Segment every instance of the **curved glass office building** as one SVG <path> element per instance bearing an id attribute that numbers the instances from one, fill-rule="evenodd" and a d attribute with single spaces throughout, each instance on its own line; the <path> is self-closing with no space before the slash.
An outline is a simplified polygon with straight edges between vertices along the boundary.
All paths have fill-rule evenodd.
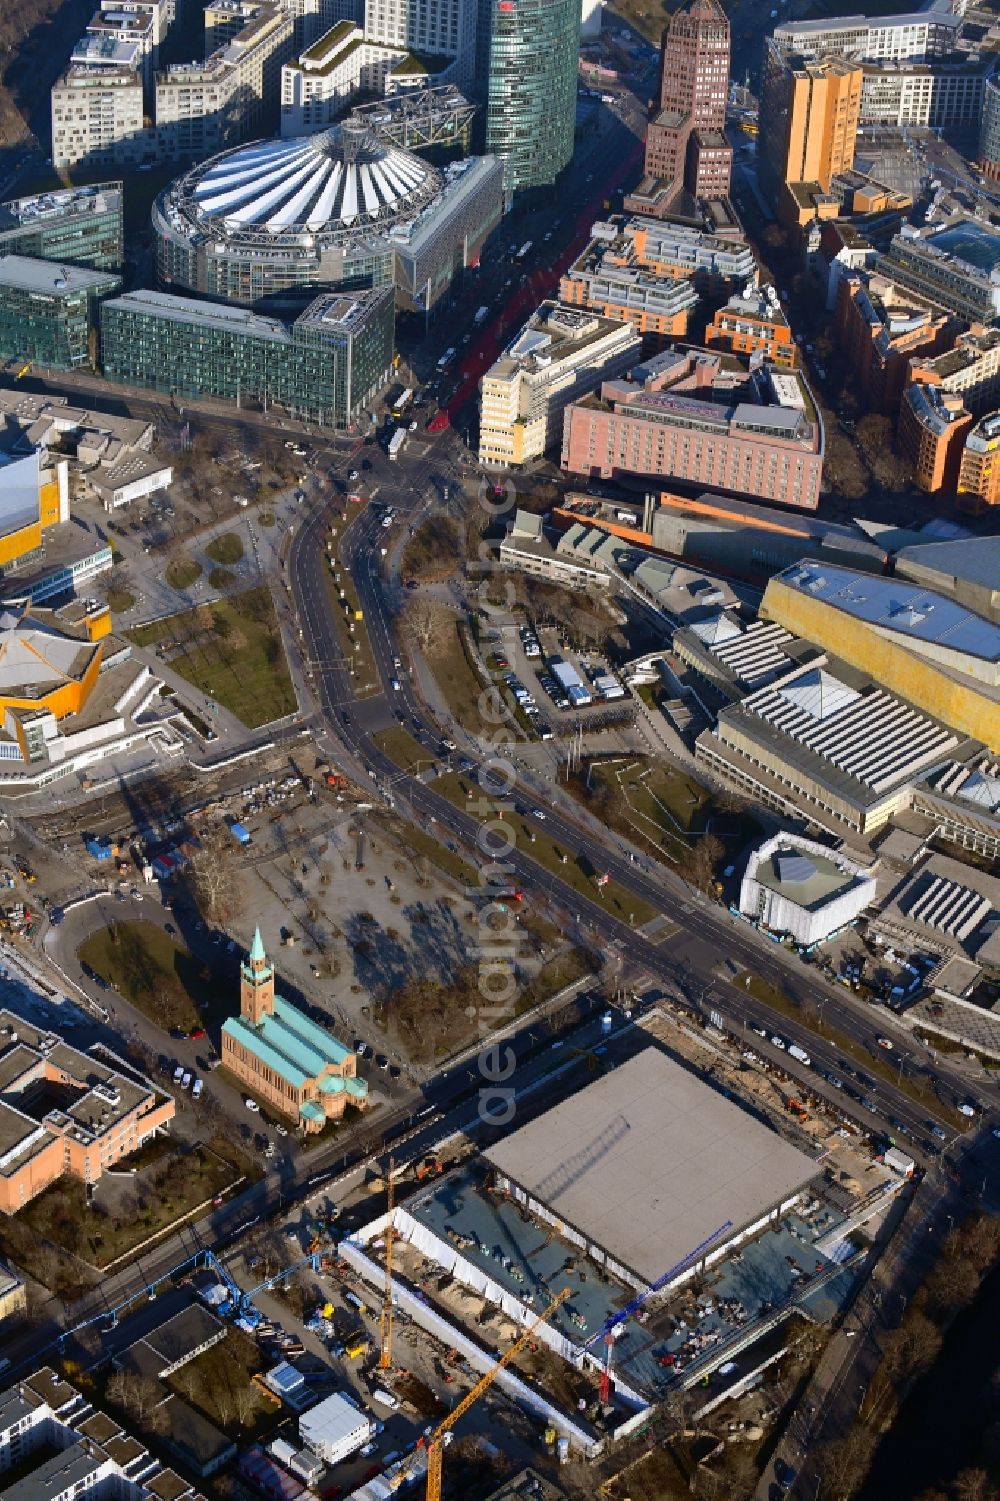
<path id="1" fill-rule="evenodd" d="M 486 117 L 486 151 L 503 159 L 505 189 L 509 192 L 550 185 L 569 161 L 573 151 L 576 107 L 576 88 L 581 10 L 579 0 L 487 0 L 489 35 L 488 87 Z"/>

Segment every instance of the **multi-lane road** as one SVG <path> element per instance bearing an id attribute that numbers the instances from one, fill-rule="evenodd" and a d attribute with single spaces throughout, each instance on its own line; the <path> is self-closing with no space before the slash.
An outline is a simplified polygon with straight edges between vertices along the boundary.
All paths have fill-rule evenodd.
<path id="1" fill-rule="evenodd" d="M 602 907 L 598 893 L 588 899 L 532 859 L 527 841 L 507 856 L 511 877 L 530 894 L 542 893 L 574 916 L 583 939 L 651 976 L 674 995 L 746 1032 L 755 1051 L 795 1073 L 797 1066 L 768 1040 L 774 1035 L 803 1044 L 814 1064 L 801 1078 L 869 1128 L 890 1126 L 920 1158 L 939 1152 L 943 1144 L 930 1130 L 935 1122 L 956 1137 L 954 1104 L 970 1096 L 970 1083 L 948 1065 L 933 1063 L 884 1010 L 874 1010 L 805 968 L 666 870 L 641 857 L 553 790 L 521 785 L 518 808 L 536 807 L 544 799 L 545 830 L 570 854 L 582 854 L 666 918 L 669 936 L 658 942 L 624 924 Z M 400 813 L 475 852 L 481 822 L 422 780 L 404 773 L 372 737 L 402 714 L 433 760 L 439 758 L 442 733 L 454 734 L 454 726 L 440 724 L 417 695 L 414 681 L 397 666 L 403 655 L 394 623 L 399 586 L 386 578 L 381 552 L 386 534 L 368 509 L 338 533 L 338 561 L 354 578 L 383 692 L 358 700 L 341 660 L 324 577 L 326 543 L 338 508 L 320 500 L 305 517 L 292 543 L 288 571 L 306 653 L 319 667 L 313 680 L 318 710 L 335 754 L 391 792 Z M 880 1064 L 878 1069 L 845 1055 L 828 1037 L 766 1006 L 727 979 L 723 959 L 763 977 L 797 1002 L 820 1008 L 820 1020 Z M 428 502 L 426 483 L 411 484 L 400 466 L 378 497 L 405 510 Z M 417 461 L 425 478 L 435 467 L 434 449 Z M 919 1080 L 925 1089 L 922 1101 L 915 1100 L 905 1082 Z M 895 1046 L 890 1054 L 879 1048 L 878 1037 L 890 1032 Z M 895 1082 L 883 1076 L 886 1059 L 898 1076 Z M 849 1089 L 872 1103 L 874 1111 L 848 1095 Z M 979 1106 L 988 1110 L 993 1102 L 980 1090 Z M 821 1076 L 828 1073 L 846 1087 L 838 1088 Z"/>

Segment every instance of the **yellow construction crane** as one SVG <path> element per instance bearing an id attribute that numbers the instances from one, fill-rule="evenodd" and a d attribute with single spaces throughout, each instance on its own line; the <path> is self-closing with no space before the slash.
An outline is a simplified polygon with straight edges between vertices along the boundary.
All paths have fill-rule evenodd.
<path id="1" fill-rule="evenodd" d="M 426 1495 L 426 1501 L 441 1501 L 443 1470 L 443 1439 L 462 1415 L 469 1409 L 492 1384 L 498 1375 L 521 1351 L 539 1326 L 548 1321 L 557 1308 L 570 1296 L 571 1290 L 567 1287 L 558 1294 L 539 1317 L 534 1320 L 507 1349 L 490 1370 L 481 1378 L 428 1438 L 426 1444 L 428 1461 Z"/>
<path id="2" fill-rule="evenodd" d="M 393 1221 L 395 1197 L 395 1166 L 394 1159 L 390 1157 L 387 1172 L 387 1214 L 384 1293 L 380 1319 L 381 1346 L 378 1367 L 383 1371 L 391 1368 L 392 1358 L 393 1309 L 392 1298 L 392 1271 L 394 1228 Z"/>

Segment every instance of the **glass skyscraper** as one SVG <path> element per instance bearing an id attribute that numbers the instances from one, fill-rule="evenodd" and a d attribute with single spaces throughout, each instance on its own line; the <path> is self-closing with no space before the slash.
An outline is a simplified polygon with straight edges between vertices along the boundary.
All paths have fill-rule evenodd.
<path id="1" fill-rule="evenodd" d="M 581 14 L 580 0 L 484 0 L 480 13 L 486 45 L 480 48 L 481 63 L 486 67 L 486 151 L 500 157 L 504 164 L 504 185 L 507 193 L 551 185 L 571 158 L 574 142 L 577 73 Z"/>

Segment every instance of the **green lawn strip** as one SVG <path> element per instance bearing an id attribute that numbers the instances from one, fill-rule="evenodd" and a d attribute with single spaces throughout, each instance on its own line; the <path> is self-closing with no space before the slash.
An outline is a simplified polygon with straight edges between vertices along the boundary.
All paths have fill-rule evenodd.
<path id="1" fill-rule="evenodd" d="M 467 729 L 474 733 L 495 730 L 497 723 L 505 722 L 499 708 L 499 690 L 484 688 L 468 657 L 456 621 L 454 631 L 446 632 L 428 653 L 427 659 L 438 686 L 454 718 Z M 485 702 L 483 694 L 488 694 L 491 707 L 487 708 L 487 719 L 479 710 Z"/>
<path id="2" fill-rule="evenodd" d="M 518 817 L 512 820 L 518 851 L 556 875 L 580 894 L 601 905 L 619 919 L 637 928 L 657 916 L 655 908 L 614 880 L 599 888 L 596 878 L 602 873 L 599 856 L 595 865 L 584 855 L 576 856 L 562 848 L 547 832 L 543 822 Z M 449 773 L 435 781 L 434 788 L 461 809 L 467 803 L 469 791 L 475 797 L 478 789 L 471 780 L 456 773 Z"/>
<path id="3" fill-rule="evenodd" d="M 225 997 L 226 988 L 206 965 L 177 944 L 156 924 L 141 920 L 115 924 L 92 933 L 79 948 L 78 957 L 143 1014 L 166 1031 L 175 1027 L 189 1031 L 195 1027 L 220 1024 L 230 1009 Z"/>
<path id="4" fill-rule="evenodd" d="M 333 621 L 341 655 L 354 667 L 353 693 L 360 698 L 371 696 L 381 690 L 381 683 L 372 652 L 366 623 L 355 618 L 360 607 L 355 587 L 347 569 L 340 569 L 341 582 L 337 583 L 328 563 L 324 576 L 330 607 L 329 614 Z M 348 629 L 349 622 L 355 626 L 353 636 Z"/>
<path id="5" fill-rule="evenodd" d="M 436 758 L 402 726 L 395 726 L 389 729 L 375 733 L 373 738 L 378 746 L 404 771 L 412 771 L 416 768 L 422 769 L 433 763 Z"/>
<path id="6" fill-rule="evenodd" d="M 899 1070 L 892 1066 L 892 1053 L 872 1055 L 862 1044 L 843 1032 L 829 1017 L 829 1005 L 825 1004 L 822 1026 L 818 1010 L 799 1006 L 786 994 L 757 975 L 744 970 L 731 981 L 733 987 L 752 996 L 769 1007 L 781 1013 L 833 1045 L 863 1068 L 865 1072 L 895 1086 L 935 1117 L 946 1121 L 957 1128 L 965 1125 L 964 1118 L 942 1102 L 929 1086 L 905 1074 L 900 1079 Z"/>
<path id="7" fill-rule="evenodd" d="M 196 560 L 187 558 L 173 560 L 165 569 L 165 577 L 168 584 L 176 590 L 187 590 L 202 575 L 202 567 Z"/>
<path id="8" fill-rule="evenodd" d="M 255 1340 L 239 1329 L 229 1326 L 226 1331 L 226 1338 L 203 1352 L 166 1378 L 166 1384 L 183 1400 L 195 1407 L 203 1416 L 229 1436 L 241 1442 L 249 1442 L 265 1438 L 283 1420 L 284 1412 L 281 1402 L 268 1398 L 253 1381 L 252 1376 L 263 1369 L 264 1359 Z"/>
<path id="9" fill-rule="evenodd" d="M 406 846 L 467 888 L 479 889 L 480 883 L 477 871 L 460 854 L 445 847 L 433 835 L 411 824 L 401 837 Z"/>
<path id="10" fill-rule="evenodd" d="M 286 716 L 296 709 L 296 700 L 269 591 L 262 586 L 130 630 L 129 638 L 144 647 L 165 644 L 165 660 L 170 667 L 252 728 Z"/>
<path id="11" fill-rule="evenodd" d="M 220 535 L 212 539 L 205 547 L 205 553 L 213 562 L 223 565 L 233 565 L 239 562 L 244 556 L 244 544 L 241 536 L 235 532 L 229 532 Z"/>
<path id="12" fill-rule="evenodd" d="M 84 1183 L 67 1173 L 21 1210 L 18 1216 L 38 1234 L 96 1266 L 106 1266 L 201 1205 L 222 1193 L 238 1176 L 232 1164 L 201 1144 L 185 1152 L 177 1149 L 136 1175 L 126 1194 L 121 1196 L 121 1208 L 113 1213 L 103 1211 L 100 1186 L 93 1205 L 88 1207 Z M 114 1203 L 115 1189 L 108 1197 Z"/>

